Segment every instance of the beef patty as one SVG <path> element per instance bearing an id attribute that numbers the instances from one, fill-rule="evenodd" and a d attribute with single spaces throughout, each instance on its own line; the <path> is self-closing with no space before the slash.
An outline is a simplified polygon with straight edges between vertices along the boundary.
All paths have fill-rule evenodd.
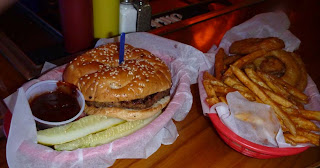
<path id="1" fill-rule="evenodd" d="M 93 106 L 97 108 L 104 107 L 117 107 L 133 109 L 145 109 L 152 106 L 155 103 L 161 99 L 165 97 L 170 95 L 170 89 L 167 89 L 167 90 L 160 92 L 155 93 L 147 96 L 147 97 L 140 99 L 136 99 L 129 101 L 111 102 L 102 102 L 90 101 L 86 101 L 86 104 L 89 106 Z"/>

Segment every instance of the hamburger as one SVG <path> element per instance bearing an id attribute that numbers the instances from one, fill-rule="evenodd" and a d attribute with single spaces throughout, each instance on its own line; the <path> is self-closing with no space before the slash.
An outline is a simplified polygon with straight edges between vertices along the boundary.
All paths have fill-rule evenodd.
<path id="1" fill-rule="evenodd" d="M 170 89 L 172 84 L 170 70 L 163 61 L 145 49 L 137 48 L 127 44 L 125 46 L 124 62 L 119 65 L 119 43 L 110 43 L 90 50 L 71 61 L 66 67 L 63 76 L 63 80 L 77 86 L 83 94 L 86 100 L 85 113 L 89 115 L 93 115 L 97 114 L 120 118 L 129 121 L 149 118 L 166 107 L 170 100 Z"/>

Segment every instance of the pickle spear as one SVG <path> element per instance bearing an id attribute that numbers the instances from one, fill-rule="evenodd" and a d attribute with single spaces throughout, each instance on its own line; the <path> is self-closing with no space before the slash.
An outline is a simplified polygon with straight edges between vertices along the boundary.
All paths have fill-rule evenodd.
<path id="1" fill-rule="evenodd" d="M 87 135 L 87 136 L 77 139 L 73 141 L 62 144 L 54 145 L 54 148 L 59 151 L 64 150 L 68 150 L 68 151 L 80 148 L 94 147 L 99 145 L 108 143 L 114 140 L 131 134 L 140 129 L 151 122 L 152 121 L 161 113 L 159 111 L 157 114 L 149 118 L 141 120 L 131 121 L 126 122 L 109 128 L 103 131 Z"/>
<path id="2" fill-rule="evenodd" d="M 41 130 L 37 132 L 37 139 L 38 143 L 45 145 L 51 146 L 53 145 L 65 143 L 93 133 L 101 131 L 118 124 L 125 122 L 125 120 L 103 116 L 101 115 L 91 115 L 82 118 L 78 120 L 62 126 L 50 128 L 49 129 Z"/>

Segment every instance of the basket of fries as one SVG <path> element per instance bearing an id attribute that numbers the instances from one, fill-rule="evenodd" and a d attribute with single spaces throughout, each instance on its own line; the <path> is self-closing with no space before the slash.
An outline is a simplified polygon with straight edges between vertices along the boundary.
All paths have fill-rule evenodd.
<path id="1" fill-rule="evenodd" d="M 320 129 L 319 125 L 320 117 L 320 96 L 317 87 L 307 73 L 306 68 L 301 58 L 294 50 L 299 47 L 300 41 L 287 30 L 289 23 L 285 23 L 288 19 L 284 13 L 268 13 L 257 16 L 246 22 L 230 30 L 224 37 L 219 46 L 214 53 L 214 64 L 213 69 L 204 69 L 200 72 L 198 81 L 202 105 L 204 113 L 208 115 L 221 138 L 231 147 L 242 154 L 252 157 L 264 159 L 293 155 L 303 152 L 311 146 L 319 146 L 320 134 Z M 271 136 L 276 141 L 276 145 L 267 145 L 246 138 L 232 127 L 222 117 L 221 110 L 223 106 L 227 107 L 228 114 L 234 118 L 228 121 L 239 121 L 252 126 L 253 130 L 257 127 L 263 127 L 265 122 L 268 118 L 261 119 L 253 114 L 260 112 L 254 109 L 249 113 L 234 114 L 232 107 L 229 101 L 228 95 L 236 92 L 249 102 L 267 105 L 272 109 L 277 121 L 279 125 L 278 133 Z M 249 29 L 257 25 L 255 32 L 263 32 L 262 34 L 256 35 Z M 282 23 L 284 28 L 278 32 Z"/>
<path id="2" fill-rule="evenodd" d="M 280 123 L 285 142 L 293 146 L 284 148 L 263 146 L 247 140 L 237 135 L 222 123 L 218 115 L 214 113 L 208 115 L 210 118 L 223 140 L 234 149 L 248 156 L 259 158 L 271 158 L 291 155 L 299 153 L 307 149 L 308 145 L 300 147 L 295 146 L 308 143 L 319 146 L 320 135 L 316 132 L 320 130 L 314 121 L 320 121 L 320 112 L 316 111 L 307 110 L 303 107 L 309 103 L 309 97 L 304 92 L 308 82 L 306 69 L 301 59 L 297 54 L 283 50 L 284 46 L 284 42 L 280 39 L 275 37 L 269 38 L 252 38 L 240 40 L 231 44 L 229 51 L 230 54 L 236 54 L 231 56 L 226 54 L 223 48 L 219 49 L 215 56 L 214 75 L 205 70 L 201 76 L 201 83 L 205 91 L 207 96 L 204 100 L 206 105 L 210 107 L 222 102 L 228 105 L 228 101 L 226 97 L 228 93 L 237 91 L 245 98 L 250 101 L 269 105 L 274 111 Z M 265 43 L 273 43 L 271 47 L 265 48 Z M 247 119 L 237 118 L 244 121 L 251 122 Z M 251 48 L 247 46 L 255 46 Z M 274 65 L 280 64 L 278 67 Z"/>

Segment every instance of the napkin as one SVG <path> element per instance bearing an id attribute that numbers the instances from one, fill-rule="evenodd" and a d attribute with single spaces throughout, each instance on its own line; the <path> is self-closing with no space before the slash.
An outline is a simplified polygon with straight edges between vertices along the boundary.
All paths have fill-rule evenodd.
<path id="1" fill-rule="evenodd" d="M 199 69 L 202 64 L 208 64 L 203 53 L 196 49 L 190 46 L 154 35 L 147 33 L 132 33 L 126 35 L 126 42 L 136 47 L 147 49 L 163 60 L 167 64 L 171 71 L 173 85 L 171 89 L 171 100 L 164 112 L 147 126 L 128 136 L 121 138 L 110 143 L 90 148 L 79 149 L 72 151 L 56 151 L 50 148 L 36 143 L 36 127 L 27 101 L 25 95 L 25 90 L 33 84 L 42 80 L 50 80 L 48 79 L 62 80 L 62 75 L 65 65 L 57 67 L 49 71 L 37 79 L 32 80 L 25 84 L 15 93 L 6 98 L 5 101 L 10 110 L 13 114 L 8 138 L 7 149 L 7 162 L 10 167 L 107 167 L 112 166 L 116 159 L 129 158 L 147 158 L 155 152 L 162 144 L 167 145 L 173 144 L 178 136 L 176 127 L 172 119 L 178 121 L 182 121 L 188 113 L 191 107 L 193 99 L 190 89 L 190 85 L 197 82 L 198 73 Z M 97 46 L 109 42 L 117 40 L 117 38 L 112 39 L 102 39 L 97 42 Z M 49 63 L 48 67 L 53 67 Z"/>

